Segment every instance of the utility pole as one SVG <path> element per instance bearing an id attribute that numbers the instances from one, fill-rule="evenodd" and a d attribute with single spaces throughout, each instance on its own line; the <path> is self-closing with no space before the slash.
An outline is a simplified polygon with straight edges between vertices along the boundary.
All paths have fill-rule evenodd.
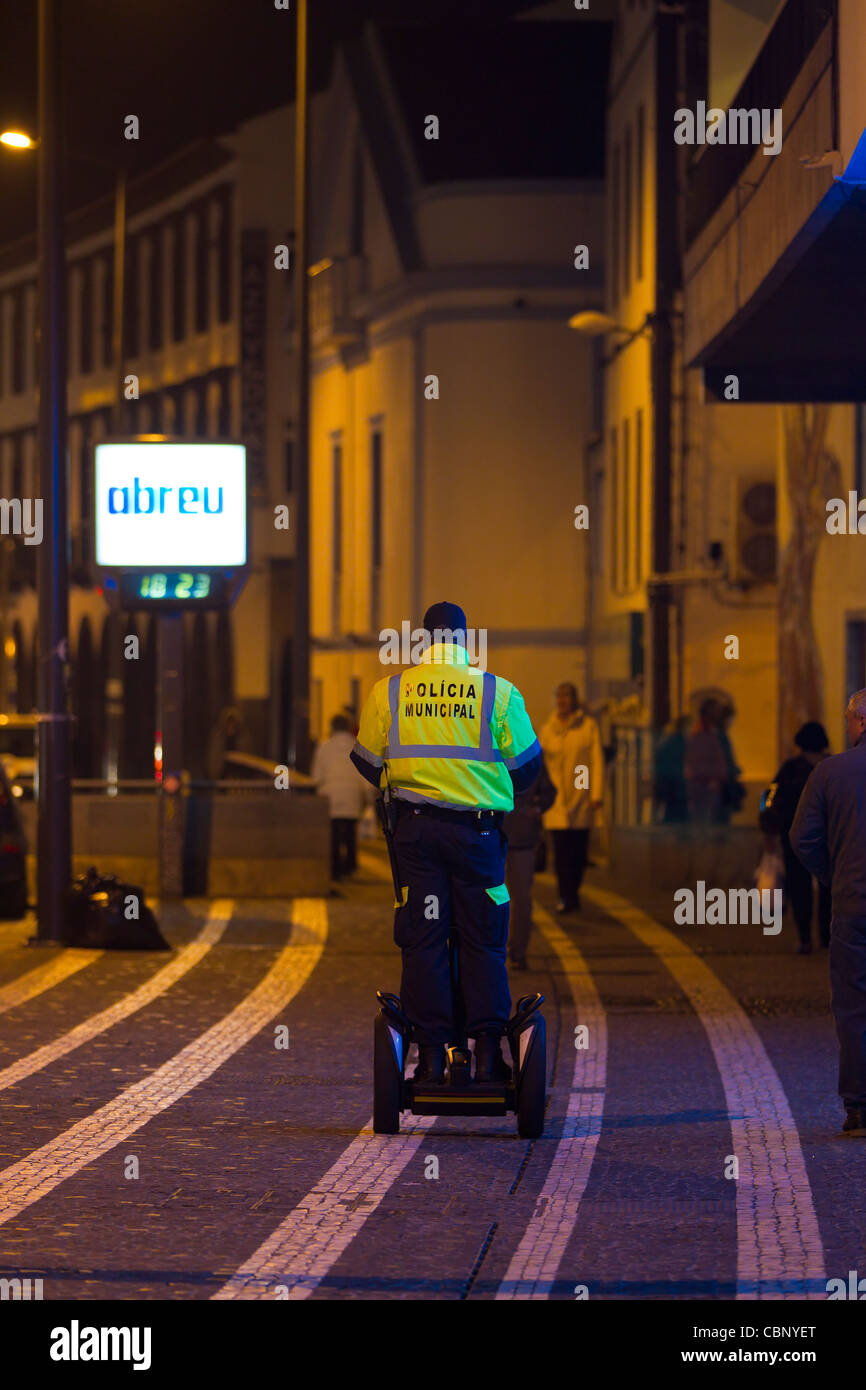
<path id="1" fill-rule="evenodd" d="M 124 364 L 126 202 L 126 170 L 122 163 L 117 169 L 115 187 L 113 311 L 112 350 L 116 383 L 112 414 L 112 432 L 119 437 L 125 433 Z M 118 790 L 124 711 L 124 660 L 122 651 L 124 631 L 123 613 L 118 609 L 110 613 L 106 619 L 110 630 L 105 692 L 106 730 L 104 775 L 108 784 L 108 795 L 116 795 Z"/>
<path id="2" fill-rule="evenodd" d="M 309 45 L 307 0 L 298 0 L 295 108 L 295 206 L 294 265 L 297 335 L 296 467 L 294 521 L 294 611 L 292 691 L 293 703 L 289 760 L 298 770 L 307 771 L 309 767 L 310 745 L 309 719 L 310 649 L 309 444 L 309 280 L 307 272 L 309 228 L 309 107 L 308 62 Z"/>
<path id="3" fill-rule="evenodd" d="M 678 197 L 676 147 L 669 134 L 678 91 L 678 12 L 661 11 L 656 18 L 657 88 L 656 133 L 656 276 L 651 353 L 653 424 L 652 486 L 653 507 L 652 540 L 653 568 L 658 575 L 669 575 L 672 561 L 671 480 L 673 442 L 673 381 L 675 342 L 673 322 L 676 315 L 676 292 L 681 282 L 678 228 Z M 649 611 L 651 673 L 650 706 L 652 725 L 657 732 L 664 728 L 671 716 L 671 588 L 662 582 L 649 590 Z"/>
<path id="4" fill-rule="evenodd" d="M 62 196 L 61 132 L 62 128 L 60 26 L 61 0 L 39 0 L 38 17 L 39 127 L 38 205 L 39 369 L 39 477 L 44 516 L 43 542 L 38 552 L 38 708 L 40 714 L 37 769 L 38 943 L 62 940 L 65 912 L 65 896 L 71 874 L 69 717 L 67 705 L 68 598 L 66 452 L 66 372 L 65 233 Z"/>

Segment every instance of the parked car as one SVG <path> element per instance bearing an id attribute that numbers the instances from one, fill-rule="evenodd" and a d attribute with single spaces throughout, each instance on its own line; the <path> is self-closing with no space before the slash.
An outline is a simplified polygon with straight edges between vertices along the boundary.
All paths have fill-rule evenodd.
<path id="1" fill-rule="evenodd" d="M 27 844 L 19 812 L 10 782 L 0 761 L 0 918 L 19 919 L 27 912 L 27 883 L 26 860 Z"/>
<path id="2" fill-rule="evenodd" d="M 13 796 L 31 799 L 33 795 L 36 761 L 35 743 L 39 718 L 34 714 L 0 714 L 0 763 L 9 781 Z"/>

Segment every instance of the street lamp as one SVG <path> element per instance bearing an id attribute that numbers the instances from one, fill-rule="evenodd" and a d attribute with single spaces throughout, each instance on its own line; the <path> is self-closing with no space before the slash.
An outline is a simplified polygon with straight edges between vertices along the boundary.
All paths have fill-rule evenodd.
<path id="1" fill-rule="evenodd" d="M 595 310 L 584 310 L 576 313 L 568 321 L 568 326 L 582 336 L 594 339 L 614 333 L 623 336 L 624 341 L 616 343 L 612 356 L 615 356 L 637 338 L 645 333 L 652 332 L 655 316 L 651 313 L 646 316 L 643 323 L 637 328 L 633 330 L 618 323 L 611 315 Z"/>
<path id="2" fill-rule="evenodd" d="M 123 162 L 112 164 L 72 150 L 72 156 L 104 168 L 111 167 L 115 173 L 113 311 L 112 346 L 115 374 L 115 388 L 112 412 L 112 432 L 118 436 L 123 435 L 125 422 L 124 375 L 125 257 L 127 221 L 127 175 Z M 106 684 L 105 769 L 109 795 L 117 795 L 120 746 L 124 715 L 123 688 L 124 665 L 121 640 L 122 614 L 109 614 L 108 623 L 117 629 L 109 646 L 109 667 Z M 35 150 L 41 142 L 22 130 L 11 130 L 0 133 L 0 142 L 12 149 Z"/>
<path id="3" fill-rule="evenodd" d="M 31 138 L 26 132 L 13 130 L 10 130 L 0 133 L 0 142 L 11 148 L 26 149 L 36 148 L 38 145 L 38 141 Z"/>

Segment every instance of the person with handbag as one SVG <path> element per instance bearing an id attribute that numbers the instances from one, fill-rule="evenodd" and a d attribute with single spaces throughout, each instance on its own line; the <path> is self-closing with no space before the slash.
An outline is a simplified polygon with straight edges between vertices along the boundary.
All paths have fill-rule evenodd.
<path id="1" fill-rule="evenodd" d="M 813 876 L 793 851 L 790 840 L 790 832 L 800 798 L 815 766 L 829 756 L 829 742 L 824 726 L 816 721 L 808 721 L 795 733 L 794 742 L 800 753 L 783 762 L 763 799 L 759 823 L 766 835 L 777 837 L 781 844 L 785 876 L 785 892 L 797 927 L 799 954 L 811 954 L 812 947 Z M 818 881 L 818 926 L 821 945 L 826 949 L 830 942 L 831 901 L 829 887 Z"/>

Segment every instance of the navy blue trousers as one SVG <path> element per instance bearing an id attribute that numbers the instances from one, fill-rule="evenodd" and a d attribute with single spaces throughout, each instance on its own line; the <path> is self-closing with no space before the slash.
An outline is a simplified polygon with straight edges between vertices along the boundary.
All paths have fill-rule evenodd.
<path id="1" fill-rule="evenodd" d="M 416 1041 L 433 1044 L 447 1044 L 456 1041 L 447 943 L 452 930 L 458 934 L 461 990 L 466 1014 L 466 1032 L 471 1038 L 485 1028 L 502 1029 L 510 1014 L 510 999 L 506 963 L 509 911 L 508 901 L 497 903 L 486 890 L 504 884 L 507 842 L 502 830 L 466 816 L 466 823 L 440 820 L 402 807 L 395 831 L 395 850 L 401 886 L 408 889 L 406 902 L 395 911 L 394 941 L 402 950 L 401 1006 L 413 1024 Z"/>
<path id="2" fill-rule="evenodd" d="M 830 954 L 831 1001 L 840 1048 L 839 1093 L 846 1106 L 866 1106 L 866 918 L 834 915 L 831 922 Z"/>

